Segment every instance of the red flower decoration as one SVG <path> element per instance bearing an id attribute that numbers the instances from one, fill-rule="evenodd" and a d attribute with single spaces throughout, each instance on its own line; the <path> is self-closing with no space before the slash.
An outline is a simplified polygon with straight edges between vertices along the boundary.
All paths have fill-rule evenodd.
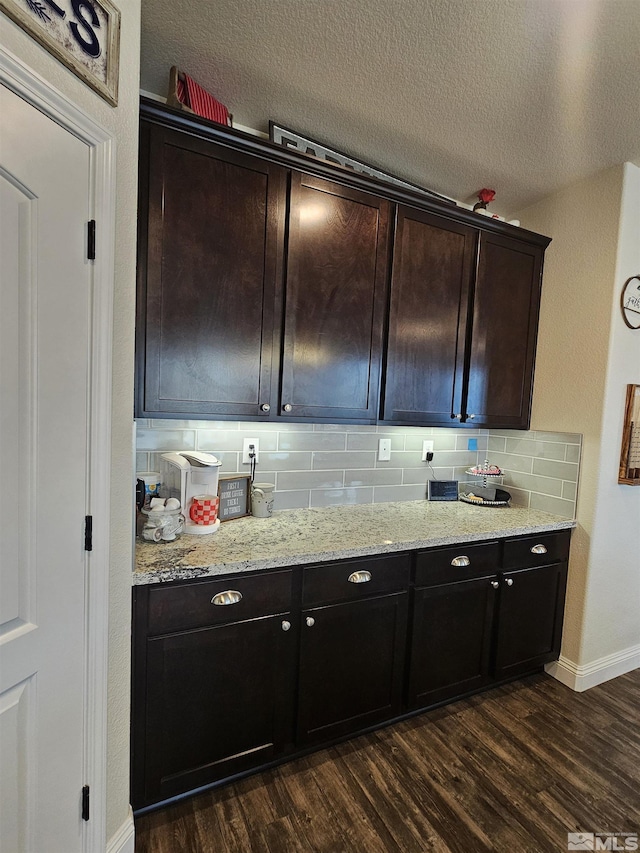
<path id="1" fill-rule="evenodd" d="M 487 188 L 482 188 L 478 194 L 479 200 L 485 204 L 487 204 L 493 201 L 496 195 L 495 190 Z"/>

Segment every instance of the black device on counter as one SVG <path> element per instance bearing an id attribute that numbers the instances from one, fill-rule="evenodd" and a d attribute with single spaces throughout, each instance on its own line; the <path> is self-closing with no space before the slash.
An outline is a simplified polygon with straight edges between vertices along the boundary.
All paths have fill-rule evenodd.
<path id="1" fill-rule="evenodd" d="M 427 492 L 428 500 L 433 501 L 458 501 L 458 482 L 454 480 L 453 481 L 439 480 L 428 480 L 427 483 L 428 488 Z"/>

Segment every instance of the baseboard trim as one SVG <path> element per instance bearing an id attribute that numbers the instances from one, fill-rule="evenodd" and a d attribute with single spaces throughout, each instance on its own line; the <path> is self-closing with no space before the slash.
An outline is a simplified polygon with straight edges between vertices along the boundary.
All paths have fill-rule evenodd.
<path id="1" fill-rule="evenodd" d="M 547 673 L 576 692 L 581 692 L 640 667 L 640 645 L 636 645 L 620 652 L 598 659 L 586 665 L 578 665 L 561 655 L 558 661 L 546 665 L 545 669 Z"/>
<path id="2" fill-rule="evenodd" d="M 106 853 L 135 853 L 135 834 L 133 812 L 129 807 L 129 814 L 127 818 L 121 826 L 109 840 L 106 847 Z"/>

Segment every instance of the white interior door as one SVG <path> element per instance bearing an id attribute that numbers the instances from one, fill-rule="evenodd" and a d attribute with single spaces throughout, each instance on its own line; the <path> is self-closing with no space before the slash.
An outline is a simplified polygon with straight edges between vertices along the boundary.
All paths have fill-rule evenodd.
<path id="1" fill-rule="evenodd" d="M 90 198 L 89 147 L 0 84 L 0 780 L 0 850 L 7 853 L 74 853 L 82 849 L 81 795 L 84 770 L 83 742 L 85 682 L 84 673 L 86 553 L 84 549 L 84 523 L 88 492 L 91 273 L 86 256 L 86 228 Z"/>

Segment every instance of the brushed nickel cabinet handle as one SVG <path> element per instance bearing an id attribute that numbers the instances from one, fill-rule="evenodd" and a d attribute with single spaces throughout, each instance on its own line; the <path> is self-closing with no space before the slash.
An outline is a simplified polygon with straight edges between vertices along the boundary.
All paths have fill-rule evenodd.
<path id="1" fill-rule="evenodd" d="M 292 411 L 293 406 L 290 404 L 288 403 L 283 406 L 283 410 L 288 413 Z"/>
<path id="2" fill-rule="evenodd" d="M 282 630 L 286 632 L 287 631 L 289 631 L 291 627 L 291 623 L 289 621 L 283 620 L 282 623 Z"/>
<path id="3" fill-rule="evenodd" d="M 348 581 L 355 584 L 365 583 L 371 581 L 372 577 L 370 571 L 356 571 L 349 574 Z"/>
<path id="4" fill-rule="evenodd" d="M 223 606 L 237 604 L 242 600 L 242 594 L 236 590 L 226 590 L 228 591 L 221 592 L 217 594 L 212 598 L 211 603 L 217 606 Z"/>
<path id="5" fill-rule="evenodd" d="M 312 617 L 307 617 L 306 620 L 306 625 L 309 627 L 313 627 L 313 626 L 315 623 L 315 619 Z"/>
<path id="6" fill-rule="evenodd" d="M 260 406 L 260 408 L 262 412 L 266 413 L 270 412 L 270 404 L 266 403 L 265 403 Z"/>
<path id="7" fill-rule="evenodd" d="M 512 586 L 514 582 L 512 578 L 507 578 L 505 581 L 506 585 L 508 586 Z"/>
<path id="8" fill-rule="evenodd" d="M 536 554 L 545 554 L 547 553 L 547 549 L 545 545 L 543 544 L 537 544 L 530 548 L 531 553 Z"/>
<path id="9" fill-rule="evenodd" d="M 465 567 L 470 565 L 470 559 L 464 555 L 455 557 L 451 562 L 451 565 L 455 567 Z"/>
<path id="10" fill-rule="evenodd" d="M 491 586 L 495 589 L 497 589 L 499 587 L 499 583 L 497 580 L 493 580 L 492 582 L 491 580 Z"/>

